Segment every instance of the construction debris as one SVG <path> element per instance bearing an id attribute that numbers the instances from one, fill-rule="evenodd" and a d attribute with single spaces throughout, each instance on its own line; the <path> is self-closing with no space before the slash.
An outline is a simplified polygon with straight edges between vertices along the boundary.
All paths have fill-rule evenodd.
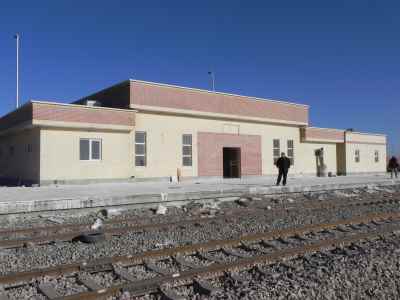
<path id="1" fill-rule="evenodd" d="M 103 227 L 103 220 L 99 218 L 97 218 L 95 222 L 91 225 L 91 229 L 94 230 L 101 230 Z"/>
<path id="2" fill-rule="evenodd" d="M 164 206 L 160 204 L 160 206 L 159 204 L 155 212 L 155 213 L 159 215 L 165 215 L 167 211 L 167 207 Z"/>

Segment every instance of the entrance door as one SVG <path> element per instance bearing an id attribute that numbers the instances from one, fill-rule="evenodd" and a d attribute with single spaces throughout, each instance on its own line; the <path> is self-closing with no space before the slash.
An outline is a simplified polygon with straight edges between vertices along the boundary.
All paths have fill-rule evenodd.
<path id="1" fill-rule="evenodd" d="M 241 176 L 241 149 L 239 148 L 232 148 L 224 147 L 223 150 L 223 177 L 226 178 L 240 178 Z"/>

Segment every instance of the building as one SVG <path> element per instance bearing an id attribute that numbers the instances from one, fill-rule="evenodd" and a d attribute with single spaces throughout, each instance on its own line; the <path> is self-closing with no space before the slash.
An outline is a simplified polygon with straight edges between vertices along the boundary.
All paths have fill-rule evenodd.
<path id="1" fill-rule="evenodd" d="M 65 183 L 136 179 L 160 179 L 179 175 L 183 178 L 200 177 L 237 177 L 271 175 L 278 173 L 273 163 L 282 152 L 286 152 L 293 163 L 290 173 L 299 175 L 376 173 L 385 172 L 386 158 L 386 135 L 381 135 L 333 129 L 309 127 L 309 106 L 291 103 L 135 80 L 128 80 L 69 104 L 65 104 L 33 100 L 0 119 L 0 175 L 5 178 L 13 178 L 25 183 Z M 323 152 L 323 158 L 315 155 Z"/>

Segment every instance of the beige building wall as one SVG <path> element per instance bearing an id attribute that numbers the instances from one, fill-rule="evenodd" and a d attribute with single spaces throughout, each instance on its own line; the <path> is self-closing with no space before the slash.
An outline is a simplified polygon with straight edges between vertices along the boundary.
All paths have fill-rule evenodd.
<path id="1" fill-rule="evenodd" d="M 198 176 L 197 147 L 197 132 L 204 132 L 256 135 L 261 135 L 262 161 L 262 175 L 268 175 L 277 174 L 277 169 L 273 164 L 273 139 L 280 139 L 281 147 L 280 151 L 287 152 L 287 140 L 293 139 L 294 143 L 295 164 L 291 167 L 290 174 L 316 174 L 316 170 L 314 150 L 323 147 L 326 151 L 326 161 L 329 171 L 336 173 L 336 143 L 300 143 L 300 132 L 299 127 L 237 121 L 221 120 L 162 114 L 137 112 L 136 117 L 136 123 L 135 130 L 147 132 L 147 167 L 135 167 L 135 176 L 139 178 L 144 177 L 163 177 L 176 175 L 177 169 L 181 169 L 182 176 Z M 192 147 L 193 163 L 192 167 L 182 167 L 182 134 L 192 134 Z"/>
<path id="2" fill-rule="evenodd" d="M 353 132 L 346 132 L 346 174 L 363 173 L 375 173 L 386 172 L 386 135 L 368 134 Z M 360 162 L 355 162 L 355 151 L 360 150 Z M 379 155 L 379 161 L 375 163 L 375 151 L 378 151 Z"/>
<path id="3" fill-rule="evenodd" d="M 299 174 L 304 174 L 317 175 L 317 165 L 316 161 L 315 150 L 322 148 L 324 149 L 324 163 L 326 166 L 326 173 L 331 172 L 336 175 L 337 171 L 337 152 L 335 143 L 316 143 L 306 142 L 300 144 L 297 153 L 297 169 Z"/>
<path id="4" fill-rule="evenodd" d="M 42 182 L 58 180 L 61 181 L 115 179 L 126 179 L 133 175 L 133 154 L 132 132 L 110 132 L 91 130 L 91 131 L 49 128 L 41 130 L 40 140 L 42 149 L 40 159 L 41 167 L 40 178 Z M 102 139 L 102 159 L 98 161 L 80 161 L 80 138 Z"/>
<path id="5" fill-rule="evenodd" d="M 386 172 L 386 145 L 356 144 L 346 144 L 346 174 L 363 173 L 377 173 Z M 355 153 L 356 149 L 360 151 L 360 162 L 355 162 Z M 379 161 L 375 163 L 375 158 L 374 154 L 377 149 L 379 156 Z"/>
<path id="6" fill-rule="evenodd" d="M 18 131 L 7 135 L 0 136 L 0 176 L 6 178 L 21 179 L 21 180 L 35 183 L 39 181 L 40 165 L 39 166 L 40 146 L 39 140 L 40 133 L 40 129 L 36 128 Z M 11 148 L 14 149 L 12 154 Z"/>

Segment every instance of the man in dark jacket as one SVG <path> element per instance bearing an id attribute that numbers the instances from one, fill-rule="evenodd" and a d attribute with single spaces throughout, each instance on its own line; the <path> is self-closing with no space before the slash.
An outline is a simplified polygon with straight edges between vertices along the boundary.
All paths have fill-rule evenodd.
<path id="1" fill-rule="evenodd" d="M 282 152 L 281 155 L 281 157 L 277 160 L 276 165 L 277 166 L 279 170 L 279 174 L 278 176 L 276 185 L 279 186 L 281 180 L 283 175 L 283 186 L 287 185 L 286 184 L 287 177 L 288 171 L 290 167 L 291 163 L 289 158 L 284 155 L 286 154 Z"/>
<path id="2" fill-rule="evenodd" d="M 398 178 L 398 174 L 397 174 L 399 166 L 397 159 L 394 155 L 389 161 L 388 168 L 390 170 L 391 174 L 391 178 L 393 178 L 393 173 L 395 174 L 395 178 Z"/>

